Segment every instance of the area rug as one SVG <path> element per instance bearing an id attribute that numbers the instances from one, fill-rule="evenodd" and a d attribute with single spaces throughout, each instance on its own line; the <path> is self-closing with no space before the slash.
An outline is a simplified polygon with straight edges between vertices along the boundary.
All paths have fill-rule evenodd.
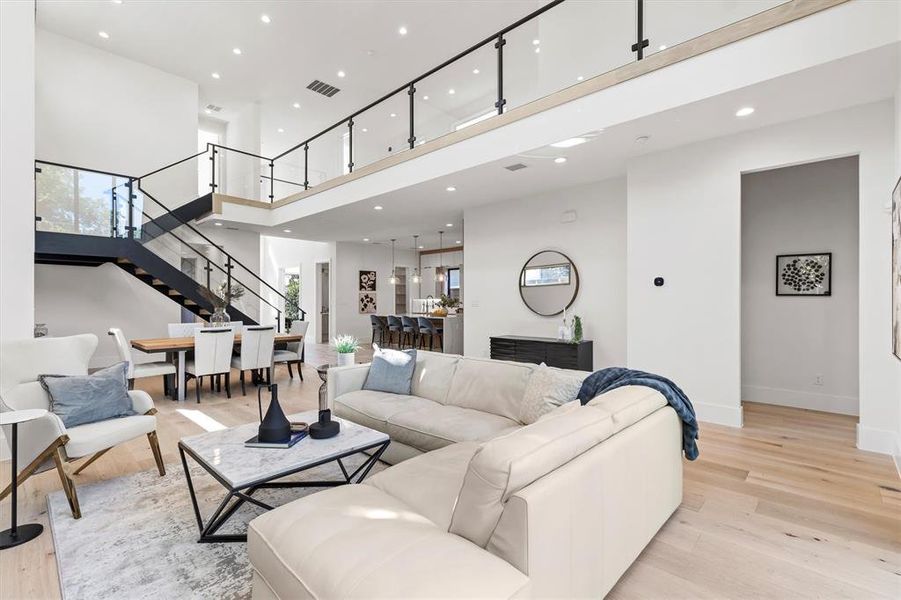
<path id="1" fill-rule="evenodd" d="M 60 491 L 48 495 L 48 510 L 59 574 L 62 597 L 66 600 L 106 598 L 129 599 L 155 598 L 237 599 L 250 598 L 251 572 L 245 543 L 198 543 L 198 529 L 181 464 L 168 464 L 166 477 L 159 477 L 155 470 L 79 487 L 78 494 L 83 515 L 81 519 L 73 519 L 64 494 Z M 225 490 L 197 465 L 190 466 L 202 516 L 206 520 L 225 495 Z M 274 507 L 321 490 L 316 488 L 284 488 L 258 491 L 255 496 Z M 217 533 L 244 533 L 247 523 L 264 511 L 246 502 Z M 341 479 L 341 472 L 334 462 L 293 476 L 288 479 L 305 480 Z M 346 466 L 354 468 L 364 460 L 361 455 L 344 460 Z M 369 475 L 387 466 L 379 462 Z"/>

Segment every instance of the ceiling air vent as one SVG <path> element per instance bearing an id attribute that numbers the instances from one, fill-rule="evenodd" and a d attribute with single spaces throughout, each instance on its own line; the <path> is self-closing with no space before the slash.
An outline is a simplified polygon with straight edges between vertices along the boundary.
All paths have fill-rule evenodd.
<path id="1" fill-rule="evenodd" d="M 527 165 L 521 163 L 518 163 L 504 167 L 506 169 L 512 172 L 512 171 L 516 171 L 527 168 Z"/>
<path id="2" fill-rule="evenodd" d="M 222 107 L 211 104 L 209 104 L 204 108 L 209 111 L 216 112 L 220 112 L 222 109 Z"/>
<path id="3" fill-rule="evenodd" d="M 338 93 L 340 89 L 319 80 L 313 80 L 306 88 L 323 95 L 330 98 Z"/>

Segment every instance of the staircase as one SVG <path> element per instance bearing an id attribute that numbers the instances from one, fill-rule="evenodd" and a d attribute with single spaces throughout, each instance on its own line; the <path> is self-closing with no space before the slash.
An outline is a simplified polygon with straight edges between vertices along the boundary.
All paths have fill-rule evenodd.
<path id="1" fill-rule="evenodd" d="M 191 222 L 211 212 L 213 193 L 208 193 L 170 210 L 143 188 L 141 179 L 64 165 L 36 161 L 36 208 L 35 263 L 93 268 L 109 262 L 202 319 L 208 319 L 215 309 L 205 293 L 209 290 L 243 288 L 248 302 L 233 302 L 226 309 L 231 319 L 250 325 L 260 324 L 259 304 L 268 305 L 277 315 L 277 324 L 280 330 L 286 312 L 305 320 L 305 312 L 205 235 Z"/>

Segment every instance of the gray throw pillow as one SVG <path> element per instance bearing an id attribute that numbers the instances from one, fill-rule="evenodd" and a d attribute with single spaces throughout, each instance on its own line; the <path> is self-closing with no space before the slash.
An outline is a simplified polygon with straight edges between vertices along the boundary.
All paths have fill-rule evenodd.
<path id="1" fill-rule="evenodd" d="M 364 390 L 380 391 L 398 394 L 410 394 L 412 379 L 416 363 L 416 349 L 402 351 L 387 349 L 381 349 L 376 346 L 369 372 L 363 386 Z"/>
<path id="2" fill-rule="evenodd" d="M 128 363 L 122 362 L 110 367 L 99 370 L 89 376 L 39 375 L 39 381 L 50 398 L 50 410 L 59 417 L 67 428 L 89 423 L 138 414 L 134 410 L 132 401 L 128 393 L 127 373 Z"/>

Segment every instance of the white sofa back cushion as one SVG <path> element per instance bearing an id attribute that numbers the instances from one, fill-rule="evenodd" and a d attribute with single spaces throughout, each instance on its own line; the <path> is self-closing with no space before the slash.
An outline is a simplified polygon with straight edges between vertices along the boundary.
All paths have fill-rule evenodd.
<path id="1" fill-rule="evenodd" d="M 666 400 L 657 392 L 649 388 L 636 386 L 625 386 L 600 396 L 584 407 L 571 408 L 565 405 L 537 422 L 485 443 L 475 455 L 468 467 L 454 513 L 449 531 L 462 536 L 483 547 L 487 545 L 510 496 L 666 404 Z"/>
<path id="2" fill-rule="evenodd" d="M 527 425 L 535 422 L 544 415 L 552 411 L 559 406 L 576 400 L 582 384 L 589 374 L 588 372 L 561 369 L 550 367 L 543 364 L 535 369 L 528 382 L 523 399 L 519 421 Z"/>
<path id="3" fill-rule="evenodd" d="M 461 358 L 457 366 L 445 404 L 467 408 L 502 416 L 517 422 L 521 422 L 522 403 L 530 376 L 537 365 L 473 358 Z"/>
<path id="4" fill-rule="evenodd" d="M 417 354 L 416 366 L 413 375 L 410 393 L 415 396 L 428 399 L 442 404 L 446 404 L 448 394 L 455 371 L 460 360 L 460 356 L 419 350 Z"/>

